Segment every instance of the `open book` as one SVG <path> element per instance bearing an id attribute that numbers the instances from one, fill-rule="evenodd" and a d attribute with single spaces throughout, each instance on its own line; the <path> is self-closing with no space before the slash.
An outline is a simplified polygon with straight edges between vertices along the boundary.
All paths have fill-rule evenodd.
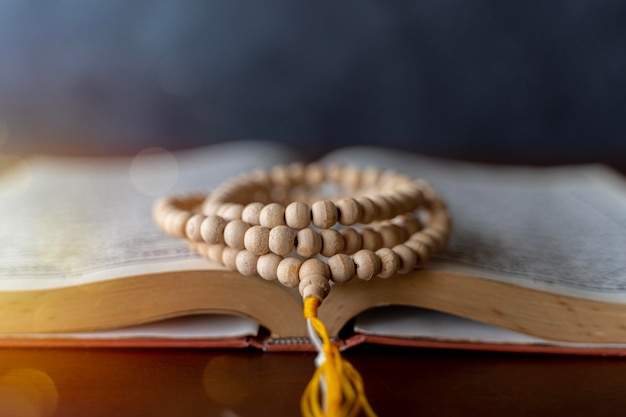
<path id="1" fill-rule="evenodd" d="M 212 346 L 261 346 L 268 349 L 290 349 L 308 345 L 298 292 L 255 277 L 244 277 L 200 257 L 183 242 L 163 234 L 151 220 L 151 207 L 156 198 L 170 193 L 207 192 L 228 177 L 260 167 L 302 159 L 295 151 L 257 140 L 217 145 L 175 153 L 145 152 L 133 158 L 82 159 L 53 157 L 1 158 L 0 170 L 0 345 Z M 320 317 L 343 346 L 364 342 L 511 350 L 626 354 L 626 185 L 621 177 L 606 167 L 593 165 L 551 168 L 496 167 L 433 159 L 389 150 L 357 147 L 337 150 L 323 157 L 322 161 L 393 169 L 430 182 L 447 202 L 454 224 L 449 247 L 420 269 L 406 275 L 334 286 L 320 309 Z"/>

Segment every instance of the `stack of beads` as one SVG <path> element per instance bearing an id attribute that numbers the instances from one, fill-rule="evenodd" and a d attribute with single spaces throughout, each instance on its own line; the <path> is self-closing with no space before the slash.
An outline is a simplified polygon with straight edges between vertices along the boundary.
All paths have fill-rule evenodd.
<path id="1" fill-rule="evenodd" d="M 153 213 L 156 223 L 168 234 L 188 240 L 193 248 L 206 257 L 244 275 L 257 275 L 267 280 L 276 280 L 288 287 L 298 286 L 303 298 L 314 297 L 322 301 L 330 291 L 331 283 L 342 284 L 354 278 L 368 280 L 374 277 L 388 278 L 397 273 L 407 273 L 420 266 L 433 254 L 444 247 L 450 234 L 451 223 L 444 204 L 427 183 L 395 172 L 329 165 L 295 163 L 287 166 L 278 166 L 266 171 L 259 170 L 227 181 L 207 196 L 192 196 L 163 198 L 155 203 Z"/>

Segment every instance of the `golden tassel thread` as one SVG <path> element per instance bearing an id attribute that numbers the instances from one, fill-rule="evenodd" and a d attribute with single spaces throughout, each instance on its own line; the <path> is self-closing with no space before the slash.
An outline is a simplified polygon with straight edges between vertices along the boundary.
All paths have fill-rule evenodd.
<path id="1" fill-rule="evenodd" d="M 322 321 L 317 318 L 317 310 L 320 304 L 320 300 L 314 297 L 310 297 L 304 300 L 304 316 L 307 321 L 311 338 L 318 351 L 318 357 L 316 361 L 317 368 L 311 380 L 307 386 L 301 400 L 301 409 L 303 417 L 356 417 L 362 410 L 367 417 L 376 417 L 375 413 L 369 404 L 365 394 L 361 376 L 351 364 L 342 358 L 338 348 L 330 339 L 327 331 Z"/>

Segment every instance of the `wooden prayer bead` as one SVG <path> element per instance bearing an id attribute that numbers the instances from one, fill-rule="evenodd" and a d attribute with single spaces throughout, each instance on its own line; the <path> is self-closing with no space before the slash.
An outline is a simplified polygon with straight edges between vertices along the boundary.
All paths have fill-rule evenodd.
<path id="1" fill-rule="evenodd" d="M 417 254 L 406 245 L 404 244 L 393 246 L 392 250 L 399 256 L 400 260 L 400 266 L 398 269 L 399 273 L 405 274 L 412 271 L 415 267 L 417 263 L 418 259 Z"/>
<path id="2" fill-rule="evenodd" d="M 207 248 L 206 253 L 207 256 L 211 261 L 222 264 L 223 255 L 223 251 L 226 246 L 226 245 L 219 243 L 221 244 L 207 244 Z"/>
<path id="3" fill-rule="evenodd" d="M 201 232 L 201 236 L 204 241 L 210 244 L 222 243 L 224 240 L 223 235 L 226 224 L 226 221 L 222 218 L 218 216 L 214 215 L 208 215 L 203 221 L 200 228 Z"/>
<path id="4" fill-rule="evenodd" d="M 311 206 L 311 216 L 313 224 L 317 227 L 323 229 L 327 229 L 334 225 L 337 221 L 337 208 L 333 202 L 329 200 L 321 200 L 314 202 Z"/>
<path id="5" fill-rule="evenodd" d="M 325 168 L 325 181 L 328 182 L 338 183 L 342 181 L 343 169 L 342 164 L 338 163 L 330 163 Z"/>
<path id="6" fill-rule="evenodd" d="M 289 287 L 293 287 L 298 286 L 300 281 L 299 276 L 299 270 L 303 262 L 302 260 L 294 257 L 286 257 L 280 261 L 277 270 L 277 278 L 280 283 L 285 286 Z"/>
<path id="7" fill-rule="evenodd" d="M 170 213 L 166 218 L 166 227 L 170 234 L 176 237 L 183 238 L 186 234 L 186 224 L 192 215 L 190 212 L 187 212 L 178 210 Z"/>
<path id="8" fill-rule="evenodd" d="M 345 186 L 351 189 L 358 189 L 361 185 L 361 171 L 359 167 L 353 165 L 351 166 L 344 167 L 343 171 L 342 176 L 340 180 Z"/>
<path id="9" fill-rule="evenodd" d="M 237 271 L 246 276 L 251 276 L 257 274 L 257 262 L 259 257 L 247 250 L 241 250 L 236 256 L 236 265 Z"/>
<path id="10" fill-rule="evenodd" d="M 259 276 L 266 280 L 276 280 L 278 276 L 278 267 L 283 258 L 276 254 L 272 253 L 269 253 L 259 256 L 257 263 L 257 272 Z"/>
<path id="11" fill-rule="evenodd" d="M 246 205 L 242 211 L 241 215 L 241 219 L 246 222 L 252 225 L 260 225 L 259 216 L 261 211 L 265 205 L 260 202 L 254 202 Z"/>
<path id="12" fill-rule="evenodd" d="M 363 249 L 355 253 L 352 257 L 354 263 L 356 268 L 356 276 L 360 279 L 365 280 L 369 280 L 374 277 L 380 273 L 382 267 L 380 258 L 376 254 L 370 250 Z"/>
<path id="13" fill-rule="evenodd" d="M 286 225 L 294 229 L 299 230 L 308 227 L 311 221 L 311 213 L 310 209 L 308 205 L 302 202 L 296 201 L 298 202 L 293 202 L 288 205 L 285 210 L 285 219 Z"/>
<path id="14" fill-rule="evenodd" d="M 186 224 L 186 228 L 185 233 L 186 237 L 191 241 L 196 242 L 202 242 L 203 240 L 201 234 L 201 225 L 204 220 L 206 216 L 199 214 L 195 214 L 189 218 Z"/>
<path id="15" fill-rule="evenodd" d="M 427 247 L 430 253 L 436 252 L 437 244 L 435 241 L 430 235 L 426 234 L 422 230 L 413 234 L 409 239 L 410 240 L 416 241 L 421 243 Z"/>
<path id="16" fill-rule="evenodd" d="M 441 231 L 434 229 L 430 227 L 426 227 L 422 232 L 424 234 L 432 238 L 435 245 L 435 250 L 438 251 L 445 247 L 448 238 L 447 234 L 441 232 Z"/>
<path id="17" fill-rule="evenodd" d="M 349 198 L 342 198 L 336 203 L 336 207 L 338 212 L 338 222 L 342 225 L 348 226 L 353 225 L 358 222 L 362 215 L 362 209 L 359 203 L 353 198 L 347 197 Z"/>
<path id="18" fill-rule="evenodd" d="M 407 240 L 408 235 L 404 229 L 399 226 L 395 224 L 389 223 L 390 224 L 385 224 L 379 227 L 377 230 L 381 237 L 382 241 L 381 247 L 385 247 L 390 248 Z"/>
<path id="19" fill-rule="evenodd" d="M 431 252 L 426 245 L 418 241 L 409 239 L 403 244 L 416 253 L 417 256 L 415 268 L 423 266 L 422 265 L 430 255 Z"/>
<path id="20" fill-rule="evenodd" d="M 328 278 L 321 275 L 308 275 L 300 281 L 299 286 L 299 291 L 303 299 L 314 297 L 323 300 L 328 294 L 330 290 L 330 284 Z"/>
<path id="21" fill-rule="evenodd" d="M 369 198 L 374 204 L 377 208 L 377 215 L 374 220 L 386 220 L 392 218 L 393 208 L 391 204 L 384 195 L 376 195 Z"/>
<path id="22" fill-rule="evenodd" d="M 364 169 L 364 170 L 361 176 L 361 182 L 362 186 L 367 187 L 373 187 L 377 185 L 380 177 L 381 173 L 380 169 L 372 167 L 368 167 Z"/>
<path id="23" fill-rule="evenodd" d="M 241 218 L 242 212 L 245 207 L 241 204 L 230 203 L 232 204 L 225 204 L 218 210 L 217 214 L 223 218 L 227 221 Z"/>
<path id="24" fill-rule="evenodd" d="M 343 251 L 345 243 L 342 235 L 337 230 L 333 229 L 324 229 L 320 234 L 322 242 L 322 246 L 320 252 L 321 256 L 330 257 Z"/>
<path id="25" fill-rule="evenodd" d="M 400 267 L 401 263 L 399 256 L 397 253 L 387 247 L 385 247 L 376 251 L 375 253 L 381 261 L 381 269 L 379 273 L 378 272 L 378 277 L 383 278 L 388 278 L 397 272 Z"/>
<path id="26" fill-rule="evenodd" d="M 318 254 L 322 247 L 322 243 L 321 236 L 314 230 L 307 228 L 301 230 L 297 232 L 296 239 L 296 250 L 298 254 L 304 257 L 309 258 L 314 256 Z"/>
<path id="27" fill-rule="evenodd" d="M 305 173 L 305 179 L 307 184 L 314 186 L 321 184 L 324 180 L 325 176 L 324 169 L 320 164 L 315 163 L 307 165 Z"/>
<path id="28" fill-rule="evenodd" d="M 345 254 L 336 254 L 328 259 L 328 265 L 330 272 L 330 278 L 333 282 L 340 283 L 344 283 L 349 281 L 355 276 L 356 272 L 356 268 L 354 263 L 352 259 L 349 255 Z"/>
<path id="29" fill-rule="evenodd" d="M 290 227 L 282 225 L 271 228 L 269 235 L 269 250 L 278 255 L 286 255 L 293 251 L 294 247 L 296 234 Z"/>
<path id="30" fill-rule="evenodd" d="M 270 228 L 280 225 L 285 225 L 285 209 L 282 205 L 275 203 L 270 203 L 263 207 L 259 215 L 259 221 L 260 225 Z"/>
<path id="31" fill-rule="evenodd" d="M 250 226 L 245 222 L 241 220 L 233 220 L 228 222 L 224 228 L 224 241 L 226 245 L 232 248 L 239 249 L 244 249 L 245 246 L 244 241 L 244 237 L 246 232 Z"/>
<path id="32" fill-rule="evenodd" d="M 356 230 L 352 228 L 345 228 L 340 231 L 343 237 L 344 241 L 344 253 L 350 255 L 362 249 L 362 243 L 363 239 L 360 233 Z"/>
<path id="33" fill-rule="evenodd" d="M 378 216 L 378 208 L 373 202 L 370 198 L 362 196 L 356 198 L 356 200 L 361 207 L 361 217 L 358 223 L 367 224 L 373 222 Z"/>
<path id="34" fill-rule="evenodd" d="M 270 229 L 266 227 L 260 226 L 252 226 L 245 232 L 244 239 L 244 243 L 245 249 L 256 255 L 262 255 L 268 253 L 270 249 L 269 244 Z"/>
<path id="35" fill-rule="evenodd" d="M 299 269 L 299 275 L 301 282 L 303 278 L 309 275 L 320 275 L 326 277 L 328 280 L 330 276 L 330 271 L 328 265 L 320 259 L 314 258 L 305 260 Z"/>
<path id="36" fill-rule="evenodd" d="M 375 251 L 381 248 L 383 241 L 380 233 L 370 228 L 364 228 L 361 230 L 362 240 L 362 248 L 370 250 Z"/>
<path id="37" fill-rule="evenodd" d="M 237 256 L 240 250 L 227 246 L 225 246 L 222 252 L 222 263 L 227 269 L 235 271 L 237 270 L 236 261 Z"/>

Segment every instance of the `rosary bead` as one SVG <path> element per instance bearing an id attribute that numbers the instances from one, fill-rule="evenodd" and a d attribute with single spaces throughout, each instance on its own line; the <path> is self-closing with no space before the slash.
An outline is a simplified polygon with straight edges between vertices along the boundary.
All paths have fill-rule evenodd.
<path id="1" fill-rule="evenodd" d="M 376 251 L 375 253 L 381 261 L 381 269 L 379 273 L 378 272 L 378 277 L 383 278 L 388 278 L 397 272 L 400 267 L 401 262 L 399 257 L 397 253 L 387 247 L 385 247 Z"/>
<path id="2" fill-rule="evenodd" d="M 362 215 L 362 209 L 359 203 L 353 198 L 348 197 L 340 199 L 336 204 L 337 209 L 338 213 L 338 220 L 340 224 L 345 226 L 349 226 L 353 225 L 358 222 Z"/>
<path id="3" fill-rule="evenodd" d="M 380 258 L 376 254 L 370 250 L 363 249 L 355 253 L 352 257 L 354 263 L 356 267 L 356 276 L 360 279 L 365 280 L 369 280 L 374 277 L 380 273 L 382 267 Z"/>
<path id="4" fill-rule="evenodd" d="M 246 276 L 251 276 L 257 274 L 257 263 L 259 256 L 255 255 L 249 251 L 245 250 L 241 250 L 236 256 L 236 265 L 237 271 Z"/>
<path id="5" fill-rule="evenodd" d="M 266 204 L 260 212 L 259 219 L 260 225 L 270 228 L 280 225 L 285 225 L 285 208 L 281 205 L 277 203 Z"/>
<path id="6" fill-rule="evenodd" d="M 361 207 L 361 217 L 358 223 L 367 224 L 373 222 L 378 216 L 378 208 L 370 198 L 362 196 L 356 197 L 356 201 L 358 202 Z"/>
<path id="7" fill-rule="evenodd" d="M 311 221 L 311 213 L 310 209 L 308 205 L 302 202 L 293 202 L 288 205 L 285 210 L 285 217 L 286 225 L 294 229 L 299 230 L 308 227 Z"/>
<path id="8" fill-rule="evenodd" d="M 305 180 L 307 185 L 314 186 L 320 185 L 324 180 L 325 175 L 324 169 L 320 164 L 316 163 L 311 164 L 307 165 L 305 173 Z"/>
<path id="9" fill-rule="evenodd" d="M 186 236 L 186 224 L 192 215 L 189 212 L 177 210 L 166 215 L 165 219 L 166 223 L 166 228 L 169 232 L 171 234 L 176 237 L 182 238 Z"/>
<path id="10" fill-rule="evenodd" d="M 403 244 L 416 253 L 417 257 L 415 268 L 420 267 L 426 260 L 430 256 L 431 252 L 426 245 L 418 241 L 409 239 Z"/>
<path id="11" fill-rule="evenodd" d="M 239 250 L 228 246 L 225 246 L 222 252 L 222 263 L 227 269 L 232 270 L 237 270 L 236 260 Z"/>
<path id="12" fill-rule="evenodd" d="M 363 248 L 363 237 L 358 231 L 353 228 L 345 228 L 340 231 L 343 237 L 344 241 L 344 253 L 351 255 Z"/>
<path id="13" fill-rule="evenodd" d="M 221 217 L 228 221 L 241 218 L 242 212 L 245 207 L 241 204 L 229 203 L 231 204 L 226 204 L 221 207 L 217 214 Z"/>
<path id="14" fill-rule="evenodd" d="M 269 253 L 259 256 L 257 263 L 257 272 L 259 276 L 266 280 L 276 280 L 277 278 L 278 267 L 283 258 L 276 254 L 272 253 Z"/>
<path id="15" fill-rule="evenodd" d="M 417 254 L 406 245 L 404 244 L 393 246 L 392 250 L 399 256 L 400 260 L 400 266 L 398 270 L 399 273 L 405 274 L 412 271 L 416 267 L 418 260 Z"/>
<path id="16" fill-rule="evenodd" d="M 269 250 L 274 253 L 278 255 L 286 255 L 293 251 L 294 247 L 295 240 L 296 234 L 290 227 L 282 225 L 274 227 L 269 231 Z"/>
<path id="17" fill-rule="evenodd" d="M 347 187 L 354 190 L 361 186 L 361 177 L 362 177 L 360 168 L 356 166 L 352 165 L 344 168 L 340 181 Z"/>
<path id="18" fill-rule="evenodd" d="M 307 298 L 312 297 L 322 300 L 327 296 L 330 290 L 330 284 L 328 278 L 321 275 L 309 275 L 300 281 L 299 286 L 299 291 L 303 299 Z"/>
<path id="19" fill-rule="evenodd" d="M 280 262 L 277 269 L 277 278 L 280 283 L 285 286 L 290 287 L 297 287 L 300 281 L 299 276 L 299 270 L 303 262 L 301 259 L 293 257 L 284 257 Z"/>
<path id="20" fill-rule="evenodd" d="M 329 200 L 320 200 L 313 203 L 311 207 L 311 216 L 313 224 L 317 227 L 321 229 L 325 229 L 329 228 L 334 225 L 337 221 L 337 208 L 333 202 Z"/>
<path id="21" fill-rule="evenodd" d="M 368 250 L 375 251 L 382 247 L 383 241 L 380 233 L 375 230 L 371 228 L 364 228 L 361 230 L 362 240 L 362 248 Z"/>
<path id="22" fill-rule="evenodd" d="M 312 229 L 306 228 L 297 232 L 296 239 L 296 250 L 298 254 L 306 258 L 312 257 L 318 254 L 322 247 L 322 242 L 320 234 Z"/>
<path id="23" fill-rule="evenodd" d="M 380 195 L 377 195 L 370 197 L 371 200 L 377 208 L 377 215 L 375 220 L 386 220 L 394 217 L 392 214 L 393 208 L 391 204 L 388 199 L 384 196 Z"/>
<path id="24" fill-rule="evenodd" d="M 340 283 L 344 283 L 349 281 L 355 276 L 356 272 L 355 264 L 350 256 L 346 254 L 336 254 L 328 259 L 328 265 L 330 272 L 330 278 L 333 282 Z"/>
<path id="25" fill-rule="evenodd" d="M 430 253 L 435 253 L 437 246 L 437 244 L 433 238 L 422 230 L 415 233 L 409 238 L 409 241 L 416 241 L 422 244 L 427 247 Z"/>
<path id="26" fill-rule="evenodd" d="M 330 277 L 330 272 L 329 268 L 327 264 L 321 260 L 316 258 L 310 258 L 303 262 L 299 269 L 299 277 L 301 282 L 305 277 L 312 275 L 319 275 L 324 277 L 328 280 Z"/>
<path id="27" fill-rule="evenodd" d="M 189 218 L 186 224 L 185 232 L 186 236 L 190 241 L 195 242 L 202 242 L 203 240 L 201 234 L 201 225 L 206 217 L 201 214 L 195 214 Z"/>
<path id="28" fill-rule="evenodd" d="M 405 241 L 408 237 L 408 235 L 404 229 L 397 225 L 392 223 L 382 225 L 382 226 L 377 229 L 382 239 L 382 243 L 381 247 L 385 247 L 390 248 Z"/>
<path id="29" fill-rule="evenodd" d="M 222 264 L 223 254 L 224 248 L 227 247 L 223 244 L 219 243 L 220 244 L 207 244 L 206 255 L 211 261 Z"/>
<path id="30" fill-rule="evenodd" d="M 269 241 L 270 231 L 267 227 L 259 226 L 252 226 L 245 232 L 244 239 L 244 243 L 245 249 L 256 255 L 261 255 L 266 254 L 270 250 L 269 245 Z"/>
<path id="31" fill-rule="evenodd" d="M 233 220 L 228 222 L 224 228 L 224 241 L 226 244 L 228 246 L 235 249 L 244 249 L 245 245 L 244 242 L 244 238 L 246 231 L 250 228 L 249 224 L 241 220 Z"/>
<path id="32" fill-rule="evenodd" d="M 241 219 L 246 222 L 252 225 L 260 225 L 259 216 L 261 211 L 265 205 L 260 202 L 254 202 L 246 205 L 242 211 L 241 215 Z"/>
<path id="33" fill-rule="evenodd" d="M 214 215 L 208 215 L 203 221 L 201 225 L 201 236 L 204 241 L 210 244 L 220 243 L 223 242 L 223 238 L 224 230 L 226 225 L 226 221 L 222 218 L 218 216 Z"/>
<path id="34" fill-rule="evenodd" d="M 329 257 L 342 252 L 344 248 L 345 242 L 342 235 L 337 230 L 333 229 L 324 229 L 320 234 L 322 242 L 322 245 L 320 253 L 322 256 Z"/>

